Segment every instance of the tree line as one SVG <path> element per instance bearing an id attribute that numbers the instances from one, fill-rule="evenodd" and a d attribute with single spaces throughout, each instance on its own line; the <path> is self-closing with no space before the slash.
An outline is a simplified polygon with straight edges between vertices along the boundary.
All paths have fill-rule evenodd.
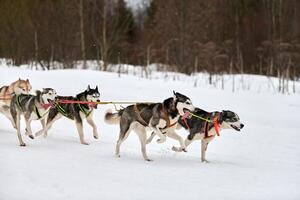
<path id="1" fill-rule="evenodd" d="M 39 63 L 45 68 L 50 68 L 54 62 L 62 62 L 67 69 L 73 67 L 74 61 L 83 60 L 86 68 L 85 60 L 98 60 L 102 70 L 106 70 L 109 63 L 125 63 L 144 66 L 146 71 L 150 63 L 159 63 L 165 69 L 189 74 L 201 71 L 205 71 L 211 74 L 236 73 L 248 73 L 282 77 L 288 79 L 299 77 L 300 71 L 300 1 L 296 0 L 170 0 L 142 0 L 142 5 L 147 5 L 132 11 L 123 0 L 0 0 L 0 57 L 11 59 L 15 65 L 26 63 Z"/>

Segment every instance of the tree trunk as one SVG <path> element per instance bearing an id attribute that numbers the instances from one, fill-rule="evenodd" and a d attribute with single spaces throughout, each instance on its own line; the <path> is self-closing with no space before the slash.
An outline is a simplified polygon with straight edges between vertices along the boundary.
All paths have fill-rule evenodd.
<path id="1" fill-rule="evenodd" d="M 103 20 L 102 35 L 102 39 L 101 52 L 101 56 L 103 63 L 103 70 L 106 71 L 107 71 L 107 65 L 108 65 L 107 61 L 108 57 L 108 52 L 107 35 L 107 0 L 104 0 L 103 3 L 103 17 L 102 15 Z"/>
<path id="2" fill-rule="evenodd" d="M 84 27 L 83 6 L 83 0 L 80 0 L 79 3 L 79 9 L 80 25 L 80 31 L 81 47 L 81 54 L 83 62 L 83 68 L 86 69 L 86 58 L 85 41 Z"/>
<path id="3" fill-rule="evenodd" d="M 36 29 L 34 33 L 34 37 L 35 51 L 35 60 L 36 66 L 37 68 L 37 64 L 39 59 L 39 52 L 38 37 L 37 31 Z"/>
<path id="4" fill-rule="evenodd" d="M 148 45 L 147 48 L 147 57 L 146 66 L 144 67 L 145 77 L 148 78 L 148 71 L 150 63 L 151 63 L 150 58 L 151 60 L 151 45 Z M 143 72 L 142 73 L 143 75 Z"/>

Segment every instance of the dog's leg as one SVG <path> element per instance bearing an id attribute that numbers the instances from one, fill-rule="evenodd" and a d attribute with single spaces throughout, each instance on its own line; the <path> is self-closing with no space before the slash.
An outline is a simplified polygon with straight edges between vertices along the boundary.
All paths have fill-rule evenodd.
<path id="1" fill-rule="evenodd" d="M 120 157 L 120 147 L 122 143 L 126 140 L 129 135 L 129 134 L 131 131 L 130 124 L 126 122 L 127 123 L 123 123 L 121 118 L 120 129 L 120 131 L 119 138 L 116 145 L 115 153 L 116 157 Z"/>
<path id="2" fill-rule="evenodd" d="M 20 117 L 21 117 L 19 113 L 17 113 L 16 120 L 17 135 L 19 140 L 20 146 L 25 146 L 27 145 L 23 142 L 20 129 Z"/>
<path id="3" fill-rule="evenodd" d="M 153 161 L 149 159 L 147 155 L 146 148 L 146 142 L 147 138 L 146 131 L 144 127 L 140 127 L 143 125 L 138 125 L 140 126 L 135 129 L 137 130 L 135 130 L 139 138 L 141 145 L 141 150 L 144 160 L 149 161 Z"/>
<path id="4" fill-rule="evenodd" d="M 43 117 L 40 121 L 41 124 L 43 129 L 44 130 L 46 126 L 46 119 L 44 118 Z M 45 138 L 47 135 L 47 130 L 44 134 Z M 51 128 L 50 126 L 49 129 Z"/>
<path id="5" fill-rule="evenodd" d="M 83 126 L 82 120 L 81 122 L 75 121 L 75 122 L 79 136 L 81 144 L 87 145 L 89 144 L 85 141 L 84 137 Z"/>
<path id="6" fill-rule="evenodd" d="M 169 137 L 176 140 L 180 143 L 180 151 L 188 152 L 186 151 L 186 147 L 183 140 L 181 136 L 179 136 L 173 129 L 168 131 L 166 132 L 168 133 L 166 133 L 168 137 Z M 176 151 L 176 146 L 175 148 L 173 145 L 172 150 Z"/>
<path id="7" fill-rule="evenodd" d="M 92 116 L 92 112 L 88 117 L 87 119 L 87 123 L 93 128 L 93 135 L 95 139 L 98 139 L 99 137 L 98 130 L 97 132 L 97 127 L 93 120 Z"/>
<path id="8" fill-rule="evenodd" d="M 25 119 L 26 125 L 26 133 L 24 134 L 28 135 L 31 139 L 34 139 L 34 136 L 32 134 L 31 124 L 30 126 L 31 122 L 31 120 L 29 119 Z"/>
<path id="9" fill-rule="evenodd" d="M 150 120 L 151 127 L 154 131 L 157 136 L 159 136 L 160 139 L 157 140 L 157 143 L 164 143 L 166 140 L 166 136 L 161 132 L 160 127 L 162 127 L 166 126 L 166 122 L 163 120 L 161 120 L 157 115 L 156 117 L 152 117 L 151 122 Z"/>
<path id="10" fill-rule="evenodd" d="M 159 139 L 157 139 L 157 143 L 164 143 L 166 141 L 166 137 L 161 131 L 159 128 L 154 128 L 154 131 L 157 136 L 159 136 Z"/>
<path id="11" fill-rule="evenodd" d="M 201 161 L 204 162 L 208 162 L 205 157 L 206 156 L 206 152 L 209 141 L 205 139 L 202 139 L 201 142 Z"/>
<path id="12" fill-rule="evenodd" d="M 152 132 L 149 138 L 147 139 L 146 144 L 147 144 L 151 143 L 156 134 L 154 133 L 156 132 Z"/>
<path id="13" fill-rule="evenodd" d="M 53 117 L 55 118 L 48 118 L 47 121 L 46 126 L 42 129 L 34 134 L 36 135 L 34 136 L 39 136 L 43 134 L 44 134 L 44 137 L 47 137 L 47 133 L 49 129 L 50 129 L 54 122 L 61 118 L 63 116 L 60 114 L 58 114 Z"/>
<path id="14" fill-rule="evenodd" d="M 195 140 L 199 140 L 201 138 L 200 135 L 201 134 L 197 134 L 195 135 L 191 134 L 185 139 L 184 143 L 186 150 L 188 146 Z M 177 152 L 181 152 L 182 150 L 180 148 L 174 147 L 173 146 L 172 150 Z"/>
<path id="15" fill-rule="evenodd" d="M 46 120 L 44 118 L 40 120 L 43 130 L 46 126 Z"/>
<path id="16" fill-rule="evenodd" d="M 4 114 L 10 121 L 13 127 L 16 129 L 16 125 L 12 116 L 10 112 L 10 108 L 7 106 L 0 106 L 0 112 Z"/>

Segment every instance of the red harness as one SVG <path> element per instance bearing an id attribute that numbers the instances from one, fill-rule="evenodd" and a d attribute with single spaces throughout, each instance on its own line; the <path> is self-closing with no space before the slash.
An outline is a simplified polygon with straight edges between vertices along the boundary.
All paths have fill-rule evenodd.
<path id="1" fill-rule="evenodd" d="M 215 117 L 213 118 L 212 122 L 214 126 L 215 131 L 218 137 L 219 135 L 220 137 L 220 126 L 218 120 L 220 113 L 217 113 Z M 211 121 L 207 120 L 205 123 L 205 128 L 204 132 L 205 134 L 205 138 L 209 138 L 215 136 L 213 135 L 209 136 L 208 134 L 209 128 L 209 123 L 211 123 Z M 189 131 L 190 129 L 190 128 L 187 122 L 187 118 L 191 115 L 190 114 L 189 112 L 185 112 L 185 113 L 182 117 L 182 119 L 187 127 L 188 129 Z"/>

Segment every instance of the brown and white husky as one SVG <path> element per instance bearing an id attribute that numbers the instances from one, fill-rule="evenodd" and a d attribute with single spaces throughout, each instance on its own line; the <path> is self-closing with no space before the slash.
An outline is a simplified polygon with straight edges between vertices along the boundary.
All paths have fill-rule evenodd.
<path id="1" fill-rule="evenodd" d="M 23 80 L 19 78 L 18 80 L 12 83 L 8 86 L 4 86 L 0 88 L 0 113 L 3 113 L 14 125 L 10 111 L 10 105 L 12 97 L 15 94 L 29 94 L 32 88 L 32 87 L 28 79 L 27 80 Z"/>

